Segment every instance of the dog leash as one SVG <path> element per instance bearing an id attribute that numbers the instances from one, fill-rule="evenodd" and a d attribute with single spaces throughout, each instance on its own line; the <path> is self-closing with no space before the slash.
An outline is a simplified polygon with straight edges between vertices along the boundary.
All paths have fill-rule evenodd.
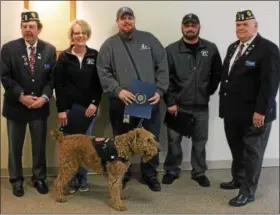
<path id="1" fill-rule="evenodd" d="M 142 122 L 143 124 L 144 119 L 142 118 L 141 118 L 137 126 L 137 128 L 139 128 L 143 127 Z"/>

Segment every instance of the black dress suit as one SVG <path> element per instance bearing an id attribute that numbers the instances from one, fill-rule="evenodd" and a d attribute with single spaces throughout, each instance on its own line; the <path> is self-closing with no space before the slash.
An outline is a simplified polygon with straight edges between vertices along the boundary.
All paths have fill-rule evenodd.
<path id="1" fill-rule="evenodd" d="M 17 182 L 23 180 L 21 159 L 22 155 L 22 151 L 27 123 L 29 124 L 31 134 L 33 163 L 33 180 L 44 180 L 46 176 L 46 161 L 45 154 L 47 127 L 47 119 L 49 115 L 49 102 L 45 103 L 41 108 L 29 109 L 19 101 L 19 98 L 22 93 L 25 95 L 30 95 L 39 97 L 44 95 L 51 99 L 53 91 L 53 81 L 52 68 L 56 60 L 56 50 L 54 46 L 41 40 L 37 42 L 35 63 L 33 74 L 30 69 L 28 53 L 24 39 L 20 38 L 9 42 L 3 45 L 1 52 L 1 62 L 0 66 L 1 70 L 1 78 L 2 84 L 5 90 L 4 95 L 4 102 L 2 115 L 7 118 L 8 137 L 9 145 L 9 160 L 8 165 L 11 183 Z"/>
<path id="2" fill-rule="evenodd" d="M 240 41 L 235 42 L 229 46 L 223 65 L 224 69 L 221 80 L 220 95 L 220 105 L 219 109 L 220 117 L 224 119 L 225 132 L 231 151 L 233 159 L 232 166 L 232 179 L 242 184 L 240 192 L 246 195 L 254 195 L 256 190 L 261 170 L 263 158 L 266 147 L 269 137 L 272 121 L 276 119 L 276 101 L 275 99 L 279 85 L 280 75 L 280 58 L 278 46 L 258 34 L 238 60 L 234 63 L 229 73 L 230 61 L 239 45 Z M 254 111 L 265 116 L 265 122 L 264 126 L 258 128 L 253 126 L 253 119 Z"/>

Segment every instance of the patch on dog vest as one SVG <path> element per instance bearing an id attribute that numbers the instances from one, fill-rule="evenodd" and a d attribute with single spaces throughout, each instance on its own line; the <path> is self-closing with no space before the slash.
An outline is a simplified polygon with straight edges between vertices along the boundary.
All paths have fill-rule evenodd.
<path id="1" fill-rule="evenodd" d="M 125 162 L 128 161 L 124 158 L 118 156 L 114 143 L 114 139 L 106 138 L 105 140 L 101 141 L 96 141 L 96 140 L 94 137 L 92 140 L 92 145 L 93 145 L 102 161 L 102 166 L 103 164 L 104 169 L 106 169 L 106 164 L 107 162 L 120 161 Z"/>

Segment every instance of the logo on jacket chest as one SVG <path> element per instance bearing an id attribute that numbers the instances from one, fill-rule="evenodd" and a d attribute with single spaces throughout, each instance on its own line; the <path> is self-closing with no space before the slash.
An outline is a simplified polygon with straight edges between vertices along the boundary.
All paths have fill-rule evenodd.
<path id="1" fill-rule="evenodd" d="M 206 50 L 203 50 L 202 49 L 201 54 L 203 57 L 207 57 L 209 54 L 210 53 Z"/>
<path id="2" fill-rule="evenodd" d="M 94 65 L 95 63 L 95 59 L 91 58 L 88 58 L 86 61 L 87 64 L 90 65 Z"/>
<path id="3" fill-rule="evenodd" d="M 149 50 L 150 48 L 148 45 L 142 44 L 140 48 L 140 50 Z"/>

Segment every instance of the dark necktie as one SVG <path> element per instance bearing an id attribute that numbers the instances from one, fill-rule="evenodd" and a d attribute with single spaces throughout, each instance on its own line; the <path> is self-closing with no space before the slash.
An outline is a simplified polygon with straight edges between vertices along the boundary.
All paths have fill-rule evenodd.
<path id="1" fill-rule="evenodd" d="M 29 47 L 31 51 L 30 56 L 29 63 L 32 74 L 34 71 L 35 57 L 35 47 L 31 46 Z"/>
<path id="2" fill-rule="evenodd" d="M 235 59 L 233 63 L 233 64 L 239 59 L 242 54 L 242 51 L 245 46 L 243 43 L 239 46 L 239 49 Z"/>

